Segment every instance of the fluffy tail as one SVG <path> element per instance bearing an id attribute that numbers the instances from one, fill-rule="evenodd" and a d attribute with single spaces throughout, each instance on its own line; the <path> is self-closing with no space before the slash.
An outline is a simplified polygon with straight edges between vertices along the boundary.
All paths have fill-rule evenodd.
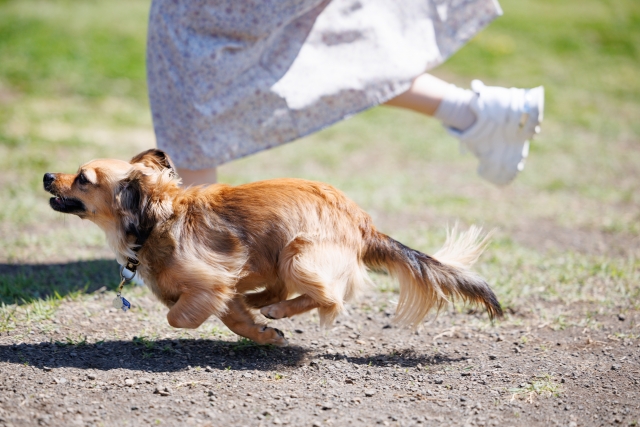
<path id="1" fill-rule="evenodd" d="M 400 281 L 400 292 L 395 321 L 401 324 L 417 326 L 434 306 L 439 310 L 453 299 L 460 298 L 467 302 L 484 305 L 492 319 L 503 315 L 499 302 L 487 283 L 477 274 L 468 269 L 478 258 L 488 243 L 489 235 L 483 237 L 481 228 L 473 226 L 466 233 L 457 234 L 457 226 L 449 231 L 444 246 L 432 257 L 404 245 L 390 237 L 376 231 L 368 240 L 363 261 L 369 268 L 385 270 Z"/>

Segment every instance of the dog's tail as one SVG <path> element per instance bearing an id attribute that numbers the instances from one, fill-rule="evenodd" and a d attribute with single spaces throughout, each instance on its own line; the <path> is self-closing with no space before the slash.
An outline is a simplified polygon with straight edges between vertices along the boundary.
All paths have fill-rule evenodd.
<path id="1" fill-rule="evenodd" d="M 486 246 L 490 235 L 483 236 L 481 228 L 473 226 L 466 232 L 458 234 L 456 227 L 448 231 L 445 245 L 432 257 L 410 248 L 382 233 L 375 231 L 367 240 L 363 261 L 369 268 L 385 270 L 400 281 L 400 292 L 395 321 L 400 324 L 417 326 L 434 306 L 439 310 L 451 300 L 460 298 L 467 302 L 484 305 L 491 319 L 502 316 L 503 312 L 497 298 L 483 278 L 468 269 L 478 258 Z"/>

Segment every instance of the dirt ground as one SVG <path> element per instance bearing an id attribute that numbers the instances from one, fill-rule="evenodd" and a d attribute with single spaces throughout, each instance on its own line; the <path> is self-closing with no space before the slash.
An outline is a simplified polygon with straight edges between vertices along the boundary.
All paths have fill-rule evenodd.
<path id="1" fill-rule="evenodd" d="M 165 323 L 164 310 L 143 287 L 126 290 L 134 308 L 125 314 L 111 307 L 113 292 L 104 290 L 62 302 L 47 320 L 18 324 L 0 337 L 0 426 L 143 425 L 252 426 L 284 425 L 299 426 L 415 426 L 419 425 L 524 426 L 571 426 L 636 425 L 640 419 L 640 314 L 632 311 L 610 316 L 611 308 L 603 310 L 597 304 L 574 306 L 545 306 L 546 310 L 563 313 L 560 322 L 543 322 L 532 309 L 509 313 L 507 319 L 491 325 L 485 314 L 451 309 L 414 331 L 390 324 L 394 293 L 371 290 L 348 309 L 331 330 L 320 331 L 315 313 L 272 322 L 284 331 L 290 342 L 289 348 L 261 347 L 232 335 L 216 318 L 192 333 L 172 329 Z"/>

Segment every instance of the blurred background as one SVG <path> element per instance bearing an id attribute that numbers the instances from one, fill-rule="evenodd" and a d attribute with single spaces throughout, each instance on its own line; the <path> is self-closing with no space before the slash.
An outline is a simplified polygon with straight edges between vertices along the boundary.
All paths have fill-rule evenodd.
<path id="1" fill-rule="evenodd" d="M 431 253 L 444 241 L 446 224 L 479 224 L 499 231 L 477 268 L 494 286 L 502 302 L 514 312 L 530 310 L 545 318 L 562 307 L 597 302 L 618 311 L 637 308 L 640 284 L 640 1 L 630 0 L 500 0 L 505 13 L 433 74 L 467 88 L 474 77 L 493 85 L 525 87 L 545 85 L 547 98 L 543 132 L 534 141 L 525 171 L 508 188 L 498 189 L 475 176 L 476 159 L 460 153 L 457 143 L 433 119 L 386 107 L 375 108 L 305 139 L 222 166 L 219 180 L 234 184 L 275 177 L 299 177 L 328 182 L 343 190 L 373 216 L 380 229 L 409 245 Z M 0 302 L 7 304 L 29 302 L 56 293 L 88 292 L 117 281 L 115 264 L 101 232 L 95 225 L 51 211 L 42 185 L 43 172 L 74 172 L 80 164 L 97 157 L 126 158 L 155 145 L 145 83 L 145 48 L 149 0 L 0 0 Z M 394 292 L 383 275 L 376 277 L 380 290 Z"/>

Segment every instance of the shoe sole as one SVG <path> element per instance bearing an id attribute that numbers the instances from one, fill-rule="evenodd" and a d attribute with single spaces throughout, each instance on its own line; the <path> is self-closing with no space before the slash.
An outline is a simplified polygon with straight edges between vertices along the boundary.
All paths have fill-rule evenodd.
<path id="1" fill-rule="evenodd" d="M 544 105 L 545 94 L 543 85 L 535 88 L 529 89 L 527 95 L 527 102 L 532 105 L 534 105 L 537 110 L 533 110 L 533 114 L 528 114 L 528 119 L 527 128 L 531 130 L 532 134 L 525 139 L 530 139 L 536 134 L 540 133 L 540 124 L 542 123 L 544 116 Z"/>

